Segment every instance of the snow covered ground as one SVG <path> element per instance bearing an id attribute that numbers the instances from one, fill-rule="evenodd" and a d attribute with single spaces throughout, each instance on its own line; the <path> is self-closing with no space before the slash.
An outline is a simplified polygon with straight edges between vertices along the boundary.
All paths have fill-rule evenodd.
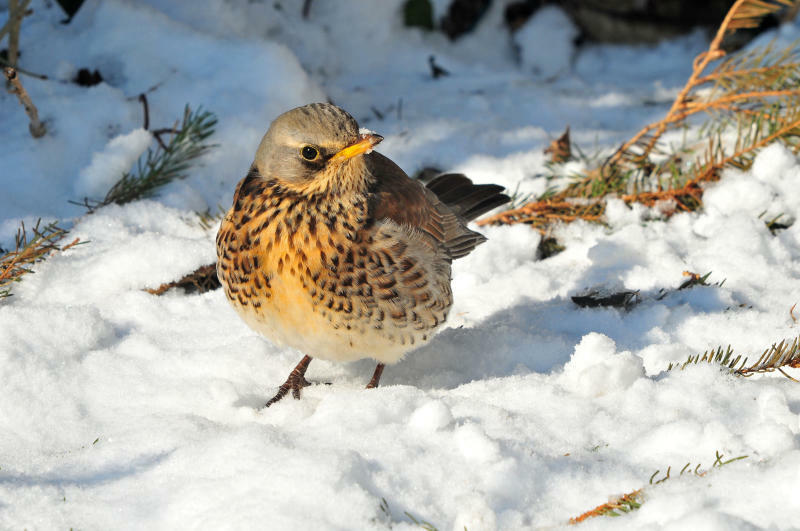
<path id="1" fill-rule="evenodd" d="M 764 150 L 749 173 L 730 171 L 706 193 L 704 210 L 653 222 L 645 209 L 611 204 L 608 227 L 577 223 L 557 229 L 566 251 L 545 260 L 535 260 L 540 234 L 526 226 L 483 228 L 490 240 L 454 267 L 455 304 L 447 327 L 427 345 L 385 371 L 380 389 L 364 390 L 373 366 L 368 360 L 347 365 L 313 361 L 308 378 L 333 384 L 307 388 L 301 401 L 287 399 L 266 411 L 259 408 L 302 356 L 255 335 L 234 313 L 219 291 L 194 296 L 171 292 L 159 298 L 144 292 L 214 260 L 214 234 L 199 224 L 195 212 L 227 205 L 272 117 L 294 106 L 329 98 L 386 139 L 378 149 L 412 173 L 427 165 L 464 172 L 478 182 L 496 182 L 523 193 L 545 191 L 543 148 L 566 127 L 585 151 L 610 148 L 665 111 L 706 42 L 701 32 L 654 47 L 570 47 L 570 23 L 551 10 L 536 17 L 512 39 L 501 26 L 502 2 L 497 2 L 476 31 L 456 42 L 400 26 L 399 0 L 314 2 L 308 20 L 299 17 L 300 1 L 88 0 L 69 26 L 54 2 L 37 0 L 21 31 L 22 66 L 55 79 L 22 78 L 50 131 L 44 139 L 31 139 L 23 111 L 13 96 L 0 91 L 0 245 L 8 248 L 20 220 L 58 219 L 86 243 L 54 256 L 37 266 L 0 306 L 0 529 L 414 529 L 423 520 L 442 530 L 555 528 L 612 497 L 646 486 L 653 472 L 672 466 L 672 479 L 646 490 L 642 509 L 619 518 L 594 518 L 580 525 L 587 528 L 710 529 L 799 528 L 800 516 L 800 385 L 778 374 L 739 379 L 708 365 L 666 372 L 669 363 L 723 344 L 750 355 L 800 332 L 789 311 L 800 299 L 800 222 L 772 235 L 763 219 L 800 216 L 800 160 L 777 144 Z M 89 217 L 69 201 L 100 197 L 148 144 L 138 94 L 148 91 L 151 128 L 171 125 L 187 103 L 214 111 L 219 118 L 214 149 L 188 179 L 169 185 L 156 199 L 103 208 Z M 578 308 L 569 297 L 596 286 L 639 290 L 643 302 L 629 311 Z M 716 453 L 744 458 L 701 477 L 676 474 L 687 463 L 709 469 Z M 722 284 L 656 296 L 660 290 L 678 287 L 687 269 Z M 99 69 L 106 82 L 87 88 L 67 82 L 81 68 Z M 432 80 L 427 62 L 430 55 L 452 75 Z M 774 31 L 787 41 L 800 36 L 800 27 L 787 26 Z"/>

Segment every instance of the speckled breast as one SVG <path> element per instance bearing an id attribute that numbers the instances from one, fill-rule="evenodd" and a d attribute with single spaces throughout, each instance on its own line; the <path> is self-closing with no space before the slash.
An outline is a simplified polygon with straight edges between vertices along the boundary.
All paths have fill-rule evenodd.
<path id="1" fill-rule="evenodd" d="M 428 339 L 435 328 L 442 324 L 452 303 L 449 260 L 431 265 L 429 253 L 406 230 L 387 220 L 368 224 L 366 201 L 354 201 L 349 204 L 321 200 L 315 201 L 269 194 L 269 189 L 263 187 L 257 200 L 247 201 L 248 196 L 242 182 L 233 206 L 223 222 L 217 237 L 218 273 L 227 297 L 248 325 L 272 340 L 295 348 L 313 357 L 341 361 L 370 357 L 384 363 L 393 363 Z"/>

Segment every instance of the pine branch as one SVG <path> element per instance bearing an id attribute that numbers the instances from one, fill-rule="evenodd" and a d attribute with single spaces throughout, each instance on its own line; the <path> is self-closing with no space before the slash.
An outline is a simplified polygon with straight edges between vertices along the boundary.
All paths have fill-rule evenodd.
<path id="1" fill-rule="evenodd" d="M 660 470 L 656 470 L 650 477 L 648 486 L 640 488 L 615 498 L 608 502 L 600 505 L 578 516 L 569 519 L 569 524 L 575 525 L 588 519 L 600 516 L 608 516 L 615 517 L 639 509 L 646 500 L 646 491 L 673 478 L 671 474 L 671 467 L 668 467 L 664 476 L 660 479 L 655 478 L 660 474 Z M 715 459 L 710 468 L 701 471 L 701 465 L 697 464 L 693 470 L 691 466 L 691 462 L 687 462 L 681 470 L 678 476 L 691 475 L 698 477 L 704 477 L 713 470 L 748 457 L 744 455 L 724 460 L 724 455 L 716 450 Z"/>
<path id="2" fill-rule="evenodd" d="M 32 234 L 30 240 L 24 222 L 23 222 L 17 232 L 14 250 L 0 254 L 0 299 L 12 296 L 11 289 L 12 283 L 20 281 L 25 274 L 32 272 L 31 267 L 32 265 L 45 259 L 51 252 L 65 250 L 78 244 L 80 240 L 76 239 L 67 245 L 59 248 L 58 243 L 65 237 L 68 231 L 59 227 L 56 222 L 51 222 L 42 227 L 39 219 L 31 230 Z"/>
<path id="3" fill-rule="evenodd" d="M 590 518 L 601 516 L 619 516 L 623 513 L 630 512 L 639 508 L 643 502 L 643 489 L 637 489 L 598 506 L 576 517 L 570 518 L 569 523 L 574 525 L 582 522 Z"/>
<path id="4" fill-rule="evenodd" d="M 747 377 L 757 373 L 764 373 L 777 371 L 795 382 L 799 382 L 782 369 L 787 368 L 800 368 L 800 336 L 790 343 L 785 339 L 764 350 L 764 351 L 754 364 L 747 365 L 748 358 L 740 355 L 734 356 L 734 350 L 729 345 L 724 352 L 721 346 L 714 350 L 706 351 L 701 355 L 690 355 L 686 361 L 681 364 L 669 364 L 667 370 L 672 370 L 676 368 L 682 370 L 687 366 L 701 363 L 716 364 L 734 374 Z"/>
<path id="5" fill-rule="evenodd" d="M 525 204 L 518 208 L 504 211 L 479 221 L 477 225 L 498 224 L 527 223 L 543 232 L 546 226 L 556 221 L 571 222 L 580 219 L 596 222 L 601 222 L 604 205 L 597 201 L 587 201 L 561 200 L 546 199 Z"/>
<path id="6" fill-rule="evenodd" d="M 718 29 L 717 34 L 710 44 L 708 50 L 697 56 L 693 63 L 693 71 L 686 83 L 674 101 L 672 106 L 664 119 L 643 129 L 622 146 L 609 160 L 607 164 L 612 165 L 620 161 L 628 150 L 639 143 L 645 135 L 650 135 L 644 146 L 643 156 L 647 158 L 659 139 L 667 130 L 670 124 L 682 120 L 675 117 L 682 115 L 690 101 L 690 93 L 699 86 L 698 80 L 711 62 L 722 58 L 726 53 L 721 49 L 723 38 L 738 29 L 756 27 L 764 16 L 797 3 L 792 0 L 736 0 Z"/>
<path id="7" fill-rule="evenodd" d="M 159 130 L 152 132 L 159 142 L 161 134 L 169 133 L 173 135 L 167 145 L 161 141 L 155 150 L 149 148 L 146 155 L 138 161 L 136 170 L 132 173 L 126 172 L 118 182 L 111 188 L 102 201 L 91 204 L 90 210 L 113 203 L 124 204 L 135 200 L 151 197 L 163 186 L 175 180 L 187 177 L 191 162 L 207 153 L 216 144 L 208 144 L 203 142 L 213 134 L 217 120 L 214 114 L 200 109 L 193 111 L 186 105 L 181 126 L 168 130 Z"/>
<path id="8" fill-rule="evenodd" d="M 666 217 L 675 212 L 696 210 L 702 205 L 703 183 L 716 181 L 725 166 L 748 170 L 758 151 L 772 142 L 781 141 L 796 152 L 800 151 L 800 49 L 796 44 L 778 52 L 771 46 L 726 58 L 721 46 L 724 37 L 740 28 L 754 26 L 763 16 L 788 7 L 800 8 L 800 0 L 737 0 L 730 9 L 707 50 L 695 58 L 692 74 L 663 118 L 644 127 L 602 163 L 592 168 L 562 190 L 482 220 L 480 224 L 528 223 L 544 233 L 553 222 L 569 222 L 579 219 L 592 222 L 602 222 L 608 197 L 617 197 L 628 203 L 641 203 L 647 206 L 663 203 L 672 207 L 660 212 Z M 663 144 L 662 137 L 668 131 L 688 128 L 689 120 L 702 114 L 709 117 L 697 135 L 704 140 L 676 149 Z"/>

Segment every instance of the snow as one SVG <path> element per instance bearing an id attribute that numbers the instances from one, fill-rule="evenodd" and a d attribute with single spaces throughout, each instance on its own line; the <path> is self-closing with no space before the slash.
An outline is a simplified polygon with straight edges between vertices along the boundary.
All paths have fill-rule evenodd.
<path id="1" fill-rule="evenodd" d="M 94 153 L 88 166 L 80 170 L 78 180 L 75 187 L 75 195 L 80 196 L 102 197 L 115 183 L 120 175 L 130 171 L 132 167 L 147 149 L 153 139 L 152 133 L 142 128 L 138 128 L 126 134 L 119 135 L 111 139 L 102 151 Z"/>
<path id="2" fill-rule="evenodd" d="M 453 266 L 454 307 L 445 328 L 428 344 L 385 372 L 379 389 L 364 390 L 374 363 L 312 362 L 307 377 L 314 382 L 299 401 L 287 399 L 267 410 L 259 409 L 302 356 L 248 330 L 218 291 L 197 295 L 170 292 L 160 297 L 143 292 L 213 261 L 215 228 L 204 229 L 195 212 L 227 206 L 271 119 L 293 106 L 329 98 L 385 139 L 377 148 L 411 174 L 427 166 L 466 173 L 477 182 L 496 182 L 522 194 L 546 191 L 544 148 L 569 125 L 573 139 L 588 153 L 609 149 L 664 113 L 706 42 L 700 33 L 648 47 L 592 46 L 572 50 L 570 27 L 554 24 L 539 36 L 535 17 L 524 28 L 523 50 L 551 50 L 559 68 L 546 80 L 534 75 L 501 25 L 504 2 L 495 1 L 476 31 L 452 43 L 441 35 L 401 28 L 400 2 L 314 2 L 307 21 L 296 3 L 213 0 L 203 4 L 150 0 L 88 0 L 69 26 L 55 3 L 35 1 L 22 29 L 23 67 L 57 79 L 22 78 L 49 129 L 45 138 L 34 140 L 14 95 L 0 93 L 4 163 L 0 178 L 0 246 L 8 249 L 20 220 L 57 219 L 84 243 L 35 265 L 0 308 L 0 528 L 75 529 L 415 529 L 412 517 L 443 529 L 525 529 L 558 526 L 613 497 L 646 486 L 653 472 L 672 466 L 672 479 L 647 489 L 643 507 L 620 518 L 594 518 L 580 525 L 587 528 L 718 529 L 790 528 L 797 525 L 800 478 L 800 385 L 778 374 L 739 378 L 704 364 L 667 372 L 668 365 L 722 344 L 749 356 L 799 332 L 790 310 L 800 294 L 800 223 L 772 235 L 764 220 L 795 221 L 800 213 L 800 159 L 779 144 L 766 147 L 749 171 L 728 170 L 706 189 L 704 210 L 664 219 L 659 210 L 610 202 L 605 226 L 578 222 L 555 229 L 565 251 L 543 261 L 535 258 L 541 235 L 527 226 L 480 227 L 490 240 Z M 153 199 L 100 209 L 91 216 L 67 200 L 98 199 L 149 143 L 138 95 L 147 90 L 151 129 L 171 126 L 187 104 L 216 112 L 215 147 L 187 179 L 171 184 Z M 577 307 L 569 297 L 597 288 L 639 290 L 640 303 L 628 310 Z M 717 451 L 728 458 L 749 456 L 699 477 L 677 473 L 686 463 L 710 469 Z M 67 81 L 81 68 L 99 69 L 106 81 L 88 89 Z M 709 275 L 710 286 L 675 291 L 686 270 Z M 431 53 L 452 75 L 432 81 L 426 60 Z M 771 32 L 788 43 L 800 35 L 800 26 L 786 25 Z M 564 179 L 586 162 L 572 162 L 564 170 Z"/>
<path id="3" fill-rule="evenodd" d="M 569 361 L 565 364 L 562 376 L 563 386 L 573 393 L 589 398 L 597 397 L 627 389 L 638 379 L 645 376 L 642 359 L 628 351 L 617 353 L 614 341 L 608 337 L 594 332 L 586 335 L 581 339 Z"/>
<path id="4" fill-rule="evenodd" d="M 521 64 L 535 75 L 545 79 L 553 78 L 565 72 L 569 67 L 573 56 L 575 52 L 574 41 L 579 35 L 579 31 L 563 10 L 556 6 L 545 6 L 535 12 L 522 28 L 514 34 L 514 41 L 520 47 Z"/>

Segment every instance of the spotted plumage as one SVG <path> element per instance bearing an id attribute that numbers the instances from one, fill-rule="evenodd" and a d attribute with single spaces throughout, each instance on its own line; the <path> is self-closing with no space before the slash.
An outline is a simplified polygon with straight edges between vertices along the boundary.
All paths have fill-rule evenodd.
<path id="1" fill-rule="evenodd" d="M 232 207 L 224 219 L 217 236 L 218 274 L 230 302 L 247 324 L 273 341 L 293 347 L 307 354 L 268 406 L 291 390 L 296 398 L 306 382 L 303 375 L 311 357 L 339 361 L 349 361 L 370 357 L 379 363 L 370 386 L 377 386 L 384 364 L 398 362 L 407 352 L 425 342 L 444 321 L 453 302 L 450 286 L 451 261 L 467 254 L 486 238 L 466 227 L 467 221 L 509 200 L 495 185 L 475 185 L 463 175 L 446 173 L 426 185 L 411 179 L 389 159 L 371 150 L 382 138 L 370 133 L 361 135 L 354 119 L 342 109 L 328 104 L 312 104 L 289 111 L 275 120 L 262 141 L 248 175 L 238 184 Z"/>

